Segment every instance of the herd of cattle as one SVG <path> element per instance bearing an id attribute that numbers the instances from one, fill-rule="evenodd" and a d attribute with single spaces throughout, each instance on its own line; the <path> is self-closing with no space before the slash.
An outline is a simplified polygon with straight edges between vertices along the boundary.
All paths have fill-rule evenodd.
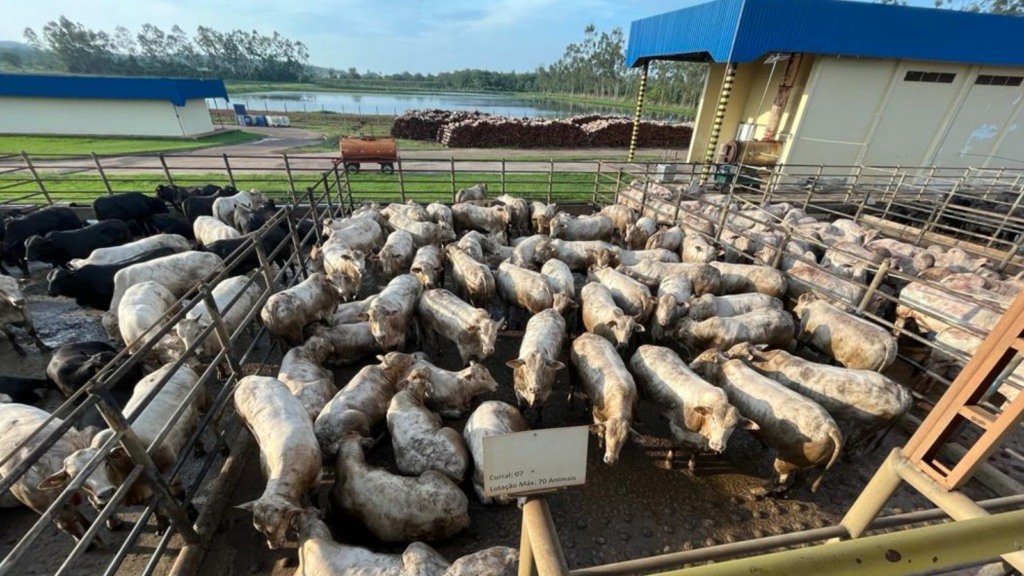
<path id="1" fill-rule="evenodd" d="M 246 376 L 234 389 L 234 407 L 258 443 L 266 486 L 261 498 L 244 505 L 272 549 L 298 535 L 301 574 L 513 574 L 518 552 L 499 546 L 450 562 L 425 543 L 450 538 L 469 526 L 468 497 L 459 484 L 468 478 L 483 504 L 506 504 L 513 498 L 487 498 L 483 491 L 483 438 L 540 425 L 561 371 L 567 369 L 570 403 L 580 394 L 590 402 L 590 422 L 608 465 L 615 465 L 631 434 L 638 404 L 649 401 L 668 419 L 672 444 L 689 451 L 691 468 L 699 452 L 722 453 L 736 428 L 751 431 L 774 452 L 774 473 L 764 491 L 783 492 L 794 484 L 797 471 L 822 468 L 813 489 L 842 454 L 884 434 L 913 405 L 910 391 L 883 374 L 898 354 L 896 337 L 852 312 L 868 293 L 867 280 L 884 258 L 899 272 L 886 287 L 899 298 L 898 321 L 952 342 L 969 347 L 972 323 L 991 328 L 974 299 L 1004 304 L 1022 286 L 959 250 L 926 249 L 880 237 L 851 221 L 820 222 L 786 203 L 743 209 L 711 194 L 681 208 L 679 222 L 669 226 L 620 203 L 588 216 L 573 216 L 550 205 L 504 195 L 489 200 L 484 185 L 460 190 L 454 204 L 365 204 L 346 216 L 296 223 L 303 232 L 317 225 L 322 242 L 308 247 L 313 272 L 287 289 L 276 286 L 258 314 L 264 327 L 287 348 L 276 377 Z M 96 223 L 85 227 L 71 209 L 52 207 L 6 221 L 3 260 L 27 272 L 27 259 L 51 263 L 48 292 L 106 312 L 101 320 L 110 338 L 137 354 L 147 335 L 162 327 L 182 296 L 216 271 L 253 233 L 282 266 L 293 256 L 287 219 L 265 225 L 278 208 L 257 191 L 161 186 L 155 198 L 130 193 L 96 200 Z M 141 442 L 149 446 L 171 425 L 153 458 L 162 473 L 172 469 L 201 416 L 209 408 L 209 391 L 198 385 L 200 368 L 221 350 L 209 327 L 215 315 L 201 302 L 148 352 L 138 368 L 110 386 Z M 55 351 L 44 379 L 0 378 L 0 460 L 50 418 L 37 404 L 39 390 L 53 386 L 69 397 L 96 375 L 117 353 L 107 341 L 69 344 Z M 13 484 L 0 505 L 23 504 L 41 513 L 115 435 L 92 411 Z M 256 256 L 243 258 L 211 292 L 229 334 L 238 329 L 267 287 Z M 319 488 L 325 465 L 336 472 L 330 497 L 333 513 L 357 520 L 381 542 L 410 543 L 403 554 L 384 554 L 335 541 L 308 497 Z M 493 355 L 500 330 L 527 315 L 518 357 L 506 361 L 519 407 L 495 400 L 476 401 L 509 381 L 480 363 Z M 134 467 L 120 446 L 82 483 L 82 491 L 99 511 Z M 48 349 L 36 334 L 17 281 L 4 275 L 0 284 L 0 323 L 17 352 L 24 354 L 9 326 L 23 325 L 41 350 Z M 76 498 L 63 508 L 54 523 L 77 540 L 89 525 Z M 368 465 L 365 454 L 388 436 L 394 449 L 396 472 Z M 441 339 L 455 344 L 461 369 L 439 368 Z M 339 389 L 330 366 L 370 362 Z M 143 504 L 153 495 L 144 482 L 136 481 L 123 505 Z M 194 345 L 198 354 L 175 371 L 172 364 Z M 935 368 L 958 369 L 956 359 L 931 359 Z M 461 434 L 444 422 L 469 415 Z M 16 467 L 19 457 L 0 463 L 0 478 Z M 18 449 L 22 458 L 38 445 L 42 435 Z M 739 264 L 744 257 L 779 266 Z M 782 235 L 779 221 L 801 234 Z M 170 486 L 177 497 L 184 493 L 180 481 Z M 884 315 L 876 301 L 867 308 Z"/>

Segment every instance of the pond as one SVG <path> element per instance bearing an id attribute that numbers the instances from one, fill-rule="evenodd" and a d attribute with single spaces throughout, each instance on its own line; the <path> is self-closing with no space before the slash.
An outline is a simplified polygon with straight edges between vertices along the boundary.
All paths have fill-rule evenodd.
<path id="1" fill-rule="evenodd" d="M 631 116 L 630 112 L 623 109 L 596 104 L 526 99 L 509 94 L 453 93 L 355 93 L 306 91 L 270 91 L 232 95 L 232 104 L 245 104 L 251 113 L 272 112 L 313 112 L 326 111 L 350 114 L 373 115 L 399 115 L 410 109 L 435 108 L 453 110 L 477 111 L 498 115 L 517 117 L 538 117 L 557 118 L 575 115 L 596 113 L 612 115 Z M 684 121 L 681 114 L 644 114 L 645 118 L 672 121 Z M 223 102 L 211 102 L 210 107 L 223 107 Z"/>

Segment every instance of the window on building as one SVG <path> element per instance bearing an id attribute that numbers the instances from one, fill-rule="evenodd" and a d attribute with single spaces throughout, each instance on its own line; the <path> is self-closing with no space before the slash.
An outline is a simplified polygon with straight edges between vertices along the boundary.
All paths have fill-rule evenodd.
<path id="1" fill-rule="evenodd" d="M 1017 87 L 1021 86 L 1024 81 L 1024 77 L 1020 76 L 985 75 L 984 75 L 978 75 L 975 84 L 978 85 L 983 85 L 1002 86 Z"/>
<path id="2" fill-rule="evenodd" d="M 918 82 L 937 83 L 952 84 L 957 74 L 953 73 L 932 72 L 918 71 L 908 71 L 905 76 L 904 81 L 911 82 Z"/>

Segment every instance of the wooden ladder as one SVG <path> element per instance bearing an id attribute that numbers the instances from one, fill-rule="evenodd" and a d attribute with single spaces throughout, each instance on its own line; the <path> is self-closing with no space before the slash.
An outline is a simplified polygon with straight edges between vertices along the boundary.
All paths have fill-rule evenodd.
<path id="1" fill-rule="evenodd" d="M 1024 413 L 1024 393 L 1018 394 L 995 412 L 980 402 L 998 381 L 1000 376 L 1017 356 L 1024 360 L 1024 294 L 1017 297 L 940 400 L 935 406 L 903 449 L 902 454 L 913 464 L 947 490 L 955 490 L 964 485 L 1000 445 L 1003 439 L 1012 432 Z M 938 454 L 942 447 L 953 438 L 962 425 L 969 423 L 982 429 L 977 439 L 967 448 L 967 452 L 958 462 L 949 464 L 939 461 Z M 966 440 L 960 437 L 959 441 L 962 445 Z"/>

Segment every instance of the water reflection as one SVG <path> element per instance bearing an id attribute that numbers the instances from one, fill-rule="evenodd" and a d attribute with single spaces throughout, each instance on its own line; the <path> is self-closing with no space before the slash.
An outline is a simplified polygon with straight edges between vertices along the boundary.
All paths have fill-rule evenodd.
<path id="1" fill-rule="evenodd" d="M 399 115 L 410 109 L 433 108 L 484 112 L 490 114 L 517 117 L 535 117 L 558 118 L 581 114 L 600 114 L 630 116 L 625 109 L 586 103 L 522 99 L 508 94 L 448 93 L 359 93 L 280 91 L 270 91 L 237 95 L 230 101 L 235 104 L 245 104 L 252 113 L 267 112 L 312 112 L 325 111 L 352 114 Z M 644 113 L 646 118 L 671 121 L 685 121 L 681 114 L 655 113 Z M 214 101 L 210 101 L 211 107 L 223 107 L 223 100 L 219 105 Z"/>

